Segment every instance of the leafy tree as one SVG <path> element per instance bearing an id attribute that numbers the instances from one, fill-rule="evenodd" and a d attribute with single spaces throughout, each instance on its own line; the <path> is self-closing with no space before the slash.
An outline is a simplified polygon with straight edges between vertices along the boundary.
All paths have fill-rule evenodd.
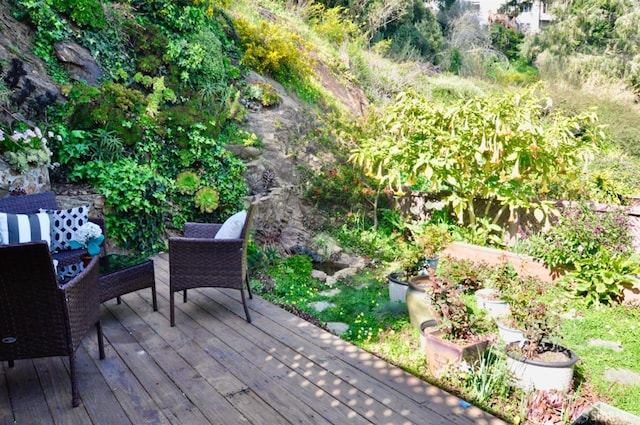
<path id="1" fill-rule="evenodd" d="M 488 200 L 485 215 L 496 202 L 500 205 L 500 212 L 495 216 L 496 221 L 505 210 L 513 214 L 517 208 L 533 209 L 537 218 L 542 219 L 544 212 L 550 208 L 545 196 L 553 188 L 559 190 L 569 181 L 579 175 L 596 150 L 600 135 L 595 124 L 596 116 L 592 113 L 583 113 L 569 118 L 551 107 L 551 100 L 541 96 L 538 86 L 499 95 L 479 96 L 469 99 L 462 99 L 450 106 L 434 104 L 424 97 L 413 93 L 403 93 L 391 104 L 371 116 L 368 134 L 352 152 L 351 161 L 362 167 L 366 173 L 399 193 L 408 185 L 414 184 L 420 177 L 432 192 L 443 192 L 461 224 L 466 221 L 475 226 L 477 213 L 474 208 L 474 200 L 483 198 Z"/>
<path id="2" fill-rule="evenodd" d="M 508 28 L 502 25 L 492 25 L 490 28 L 490 33 L 493 46 L 505 55 L 509 60 L 517 60 L 520 56 L 520 45 L 524 38 L 524 35 L 510 28 Z"/>
<path id="3" fill-rule="evenodd" d="M 525 44 L 524 55 L 528 60 L 543 57 L 542 53 L 547 53 L 549 63 L 561 63 L 560 67 L 588 77 L 593 70 L 613 79 L 624 79 L 635 92 L 640 93 L 640 13 L 635 0 L 573 0 L 575 1 L 554 3 L 553 14 L 556 18 L 554 23 Z M 579 60 L 579 65 L 572 67 L 566 66 L 572 59 Z M 596 60 L 588 60 L 591 56 Z"/>

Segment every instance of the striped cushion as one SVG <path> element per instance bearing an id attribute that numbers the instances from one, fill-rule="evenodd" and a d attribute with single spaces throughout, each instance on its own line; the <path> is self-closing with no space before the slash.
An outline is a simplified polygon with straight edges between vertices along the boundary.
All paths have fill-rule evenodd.
<path id="1" fill-rule="evenodd" d="M 49 246 L 51 242 L 50 237 L 50 220 L 49 215 L 45 213 L 23 214 L 0 213 L 0 243 L 4 244 L 28 242 L 32 241 L 45 240 Z"/>

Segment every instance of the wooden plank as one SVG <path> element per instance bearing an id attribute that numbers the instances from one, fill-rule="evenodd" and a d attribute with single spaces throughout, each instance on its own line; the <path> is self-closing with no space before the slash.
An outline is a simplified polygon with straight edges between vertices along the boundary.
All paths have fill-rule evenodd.
<path id="1" fill-rule="evenodd" d="M 187 397 L 164 372 L 158 365 L 155 360 L 129 333 L 111 314 L 106 314 L 104 309 L 101 318 L 109 317 L 108 321 L 103 319 L 103 330 L 106 337 L 119 356 L 131 373 L 125 380 L 137 379 L 148 393 L 149 397 L 156 403 L 157 407 L 167 418 L 170 423 L 191 425 L 200 424 L 208 424 L 209 422 Z M 173 350 L 167 349 L 161 354 L 165 357 L 178 355 Z"/>
<path id="2" fill-rule="evenodd" d="M 11 417 L 11 421 L 1 423 L 12 423 L 23 424 L 53 424 L 54 421 L 49 410 L 35 367 L 32 360 L 16 360 L 14 368 L 5 367 L 4 372 L 7 385 L 3 385 L 0 391 L 0 398 L 10 401 L 10 407 L 13 411 L 13 415 L 8 415 L 2 414 L 3 417 L 7 416 Z"/>
<path id="3" fill-rule="evenodd" d="M 8 383 L 6 378 L 5 367 L 6 362 L 0 362 L 0 424 L 5 424 L 14 423 L 13 409 L 12 409 L 10 396 L 8 388 Z"/>
<path id="4" fill-rule="evenodd" d="M 219 363 L 203 350 L 193 348 L 197 346 L 190 341 L 183 341 L 183 331 L 178 328 L 170 328 L 166 318 L 145 306 L 142 298 L 127 297 L 127 304 L 145 321 L 150 328 L 156 330 L 163 339 L 168 343 L 214 388 L 221 394 L 243 415 L 253 424 L 283 424 L 289 422 L 262 400 L 242 382 L 230 373 Z M 131 303 L 132 299 L 138 302 Z M 233 422 L 238 422 L 235 418 Z"/>
<path id="5" fill-rule="evenodd" d="M 320 423 L 330 423 L 310 407 L 301 401 L 299 392 L 292 392 L 282 388 L 282 382 L 273 380 L 261 370 L 246 360 L 225 341 L 221 340 L 215 336 L 219 332 L 214 328 L 207 329 L 189 317 L 184 315 L 181 309 L 184 308 L 188 310 L 196 317 L 207 318 L 206 322 L 210 322 L 210 317 L 193 302 L 185 304 L 178 302 L 176 312 L 176 328 L 182 328 L 181 334 L 189 337 L 189 343 L 199 346 L 213 358 L 222 364 L 231 373 L 240 379 L 254 392 L 274 409 L 281 412 L 287 412 L 286 417 L 289 422 L 309 424 Z M 145 302 L 149 300 L 150 296 L 139 291 L 138 296 L 143 297 L 148 297 Z M 133 302 L 129 298 L 126 302 Z M 247 324 L 243 318 L 242 323 Z M 344 415 L 340 418 L 344 421 Z"/>
<path id="6" fill-rule="evenodd" d="M 104 360 L 92 359 L 119 403 L 127 414 L 131 422 L 135 424 L 157 424 L 166 425 L 171 423 L 162 410 L 155 402 L 150 394 L 125 363 L 116 349 L 109 341 L 105 332 L 105 346 L 106 356 Z M 83 345 L 88 352 L 96 352 L 98 348 L 96 339 L 86 337 L 83 341 Z M 107 323 L 116 321 L 106 308 L 102 308 L 101 319 L 104 331 Z M 111 338 L 116 340 L 117 336 Z"/>
<path id="7" fill-rule="evenodd" d="M 91 423 L 91 419 L 82 403 L 76 408 L 72 408 L 72 399 L 70 375 L 68 368 L 68 359 L 65 357 L 48 357 L 33 360 L 43 392 L 47 401 L 54 423 L 59 424 L 87 424 Z"/>
<path id="8" fill-rule="evenodd" d="M 235 333 L 234 346 L 247 360 L 267 371 L 272 378 L 280 380 L 284 383 L 291 382 L 287 390 L 297 393 L 299 397 L 333 422 L 344 420 L 346 415 L 351 415 L 350 422 L 357 423 L 385 423 L 401 424 L 409 422 L 406 417 L 393 410 L 390 406 L 371 397 L 360 389 L 348 383 L 335 374 L 329 373 L 317 364 L 316 356 L 326 357 L 326 353 L 318 349 L 312 344 L 306 341 L 298 340 L 303 343 L 293 349 L 278 342 L 281 335 L 273 336 L 243 321 L 237 325 L 227 325 L 228 317 L 232 317 L 223 306 L 216 304 L 208 295 L 215 291 L 207 288 L 205 295 L 198 291 L 193 291 L 192 300 L 204 308 L 215 318 L 219 320 L 220 334 L 231 335 Z M 274 368 L 271 364 L 278 360 L 283 366 Z M 238 332 L 234 328 L 239 328 L 243 332 Z M 423 417 L 417 419 L 424 421 Z M 305 389 L 300 393 L 300 388 Z M 261 348 L 257 350 L 254 346 Z"/>
<path id="9" fill-rule="evenodd" d="M 180 355 L 172 356 L 163 355 L 167 349 L 168 343 L 162 337 L 127 306 L 112 306 L 111 312 L 148 353 L 156 360 L 158 364 L 177 386 L 180 391 L 188 395 L 189 400 L 200 410 L 205 417 L 216 423 L 249 423 L 247 419 L 239 412 L 220 394 L 208 382 L 193 366 Z M 182 347 L 187 346 L 192 350 L 197 350 L 197 346 L 191 343 L 188 338 L 179 336 L 181 340 L 178 346 Z M 166 322 L 156 329 L 165 334 L 178 333 L 180 330 L 168 328 Z M 144 312 L 146 306 L 140 305 L 138 311 Z"/>
<path id="10" fill-rule="evenodd" d="M 282 327 L 281 324 L 288 323 L 283 329 L 302 329 L 310 331 L 302 334 L 304 338 L 314 343 L 320 341 L 321 347 L 340 348 L 349 354 L 345 357 L 338 352 L 340 359 L 364 372 L 363 376 L 354 376 L 351 381 L 366 382 L 370 392 L 379 387 L 381 398 L 388 397 L 387 384 L 399 392 L 394 403 L 390 404 L 405 412 L 416 411 L 412 419 L 416 420 L 416 416 L 423 417 L 428 412 L 433 417 L 433 413 L 437 413 L 456 423 L 500 424 L 504 422 L 497 419 L 478 408 L 460 406 L 458 398 L 409 374 L 366 352 L 280 309 L 274 313 L 273 306 L 257 297 L 249 303 L 251 308 L 264 313 L 266 318 L 273 321 L 264 328 L 271 326 Z M 216 302 L 221 302 L 224 306 L 242 317 L 244 313 L 241 305 L 234 296 L 238 291 L 218 290 L 227 296 L 226 303 L 216 294 L 207 296 Z M 165 284 L 167 279 L 164 270 L 164 258 L 160 257 L 157 280 Z M 327 366 L 340 371 L 344 367 L 333 358 L 325 362 Z M 419 405 L 401 406 L 407 394 Z M 290 346 L 295 347 L 301 341 L 290 341 Z M 376 384 L 376 380 L 384 384 L 383 388 Z M 210 289 L 201 293 L 211 294 Z M 278 333 L 278 338 L 285 337 Z M 329 342 L 324 345 L 323 340 Z M 381 382 L 379 377 L 384 378 Z"/>
<path id="11" fill-rule="evenodd" d="M 108 385 L 93 360 L 99 361 L 99 355 L 97 349 L 88 353 L 82 344 L 77 351 L 78 377 L 82 401 L 90 416 L 93 423 L 101 425 L 124 425 L 132 423 Z M 91 332 L 85 337 L 96 340 L 95 332 Z"/>
<path id="12" fill-rule="evenodd" d="M 323 350 L 330 350 L 340 362 L 335 360 L 327 360 L 321 364 L 330 371 L 339 370 L 350 370 L 344 368 L 342 362 L 360 371 L 362 375 L 351 378 L 367 384 L 371 390 L 378 388 L 373 381 L 377 381 L 393 389 L 399 394 L 400 400 L 407 398 L 419 403 L 422 407 L 431 410 L 430 417 L 434 413 L 441 415 L 454 423 L 481 424 L 504 424 L 505 422 L 474 406 L 464 407 L 459 403 L 460 399 L 433 385 L 427 383 L 380 358 L 357 347 L 281 309 L 275 311 L 271 310 L 272 305 L 258 297 L 254 297 L 252 307 L 255 311 L 265 315 L 271 322 L 264 326 L 271 328 L 296 329 L 296 336 L 315 343 Z M 230 297 L 226 305 L 233 309 L 233 301 Z M 278 332 L 279 338 L 284 339 L 285 335 L 274 329 L 273 333 Z M 294 340 L 287 342 L 294 347 L 298 342 Z M 235 313 L 240 314 L 239 308 Z M 383 391 L 380 397 L 385 396 Z"/>

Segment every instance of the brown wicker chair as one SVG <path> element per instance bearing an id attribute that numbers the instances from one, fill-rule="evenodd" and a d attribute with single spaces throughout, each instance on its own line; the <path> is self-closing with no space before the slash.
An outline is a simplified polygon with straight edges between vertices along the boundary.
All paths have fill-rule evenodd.
<path id="1" fill-rule="evenodd" d="M 251 226 L 256 202 L 252 202 L 248 210 L 240 239 L 213 239 L 222 225 L 209 223 L 185 223 L 184 237 L 173 237 L 169 239 L 170 293 L 170 319 L 171 327 L 175 326 L 175 317 L 174 292 L 183 291 L 183 301 L 187 302 L 187 289 L 202 287 L 214 287 L 231 288 L 240 290 L 245 313 L 247 321 L 251 324 L 251 320 L 244 292 L 245 284 L 250 298 L 253 298 L 247 273 L 247 261 L 246 256 L 249 233 Z"/>
<path id="2" fill-rule="evenodd" d="M 58 282 L 48 247 L 45 241 L 16 244 L 0 245 L 0 361 L 8 361 L 11 368 L 16 360 L 56 356 L 69 356 L 73 407 L 79 406 L 80 399 L 76 374 L 76 351 L 81 341 L 90 328 L 95 325 L 97 329 L 100 359 L 105 358 L 102 332 L 100 322 L 100 306 L 98 282 L 99 259 L 97 255 L 80 274 L 64 283 Z"/>

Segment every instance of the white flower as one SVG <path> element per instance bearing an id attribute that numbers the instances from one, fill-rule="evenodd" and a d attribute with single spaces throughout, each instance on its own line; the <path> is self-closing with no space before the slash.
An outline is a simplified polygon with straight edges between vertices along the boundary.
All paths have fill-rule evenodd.
<path id="1" fill-rule="evenodd" d="M 99 225 L 91 222 L 88 222 L 83 225 L 75 232 L 74 239 L 78 242 L 86 246 L 89 241 L 102 235 L 102 230 Z"/>

